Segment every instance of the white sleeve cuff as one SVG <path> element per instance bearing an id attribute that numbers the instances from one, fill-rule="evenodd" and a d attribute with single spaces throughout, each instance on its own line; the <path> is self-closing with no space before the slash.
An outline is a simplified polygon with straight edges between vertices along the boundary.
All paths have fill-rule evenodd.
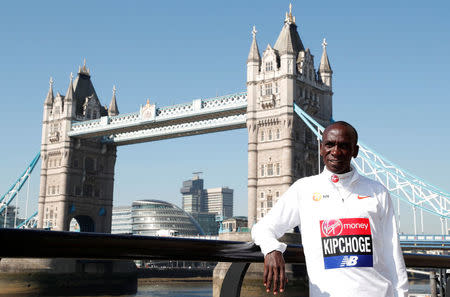
<path id="1" fill-rule="evenodd" d="M 260 246 L 261 250 L 265 257 L 268 253 L 269 253 L 275 250 L 279 251 L 283 254 L 287 247 L 287 245 L 286 244 L 278 241 L 274 239 L 266 242 Z"/>

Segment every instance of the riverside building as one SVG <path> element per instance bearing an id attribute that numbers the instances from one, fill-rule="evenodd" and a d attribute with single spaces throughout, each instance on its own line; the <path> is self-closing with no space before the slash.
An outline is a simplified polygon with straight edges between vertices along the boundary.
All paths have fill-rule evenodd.
<path id="1" fill-rule="evenodd" d="M 192 179 L 184 181 L 180 190 L 182 197 L 182 201 L 183 209 L 194 217 L 201 226 L 207 235 L 217 235 L 219 230 L 220 223 L 224 218 L 233 217 L 233 189 L 226 187 L 220 187 L 208 189 L 204 189 L 204 180 L 199 177 L 200 172 L 194 172 L 194 175 Z"/>

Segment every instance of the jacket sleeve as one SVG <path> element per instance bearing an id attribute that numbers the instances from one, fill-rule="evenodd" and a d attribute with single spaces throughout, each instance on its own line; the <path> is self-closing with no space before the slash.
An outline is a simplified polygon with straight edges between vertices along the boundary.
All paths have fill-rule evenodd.
<path id="1" fill-rule="evenodd" d="M 394 214 L 394 208 L 388 191 L 387 190 L 383 193 L 385 200 L 385 205 L 383 222 L 383 226 L 385 247 L 383 251 L 383 258 L 385 264 L 388 269 L 390 279 L 392 283 L 396 297 L 406 297 L 408 294 L 408 289 L 409 287 L 406 269 L 402 252 L 399 241 L 396 220 Z"/>
<path id="2" fill-rule="evenodd" d="M 252 227 L 252 238 L 255 244 L 259 245 L 264 256 L 272 251 L 277 250 L 283 253 L 286 249 L 287 245 L 278 241 L 278 240 L 284 233 L 300 224 L 298 191 L 296 189 L 299 183 L 295 183 L 283 194 L 271 210 L 256 224 Z"/>

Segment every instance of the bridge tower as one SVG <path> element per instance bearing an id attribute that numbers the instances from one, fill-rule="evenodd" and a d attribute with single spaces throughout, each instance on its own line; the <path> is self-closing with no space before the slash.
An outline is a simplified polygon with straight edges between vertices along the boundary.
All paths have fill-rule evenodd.
<path id="1" fill-rule="evenodd" d="M 282 193 L 297 179 L 306 176 L 317 174 L 319 169 L 318 142 L 313 134 L 298 117 L 294 115 L 293 106 L 294 102 L 311 115 L 325 127 L 330 123 L 332 116 L 332 72 L 326 50 L 326 43 L 324 39 L 322 58 L 317 72 L 314 66 L 314 57 L 308 48 L 305 49 L 298 33 L 295 18 L 292 14 L 292 5 L 286 15 L 282 29 L 273 47 L 269 44 L 263 52 L 261 57 L 256 39 L 256 31 L 254 26 L 252 33 L 253 38 L 247 62 L 247 98 L 248 102 L 247 113 L 248 145 L 248 221 L 250 227 L 266 214 Z"/>
<path id="2" fill-rule="evenodd" d="M 85 64 L 79 68 L 77 77 L 73 80 L 72 73 L 68 89 L 65 96 L 58 93 L 54 96 L 52 78 L 50 82 L 50 87 L 44 103 L 41 149 L 41 174 L 38 215 L 38 227 L 64 231 L 68 231 L 72 219 L 76 220 L 81 231 L 91 231 L 109 233 L 111 228 L 113 193 L 114 171 L 116 155 L 116 146 L 103 144 L 100 138 L 81 139 L 71 138 L 68 135 L 73 121 L 85 121 L 118 114 L 117 102 L 114 88 L 113 95 L 109 109 L 101 105 L 91 80 L 90 71 Z"/>

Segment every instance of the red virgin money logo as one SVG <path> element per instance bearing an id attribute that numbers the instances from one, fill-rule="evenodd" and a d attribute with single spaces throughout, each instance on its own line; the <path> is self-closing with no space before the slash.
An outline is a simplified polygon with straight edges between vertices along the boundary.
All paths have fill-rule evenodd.
<path id="1" fill-rule="evenodd" d="M 321 228 L 322 234 L 326 236 L 326 237 L 331 236 L 338 236 L 342 233 L 343 229 L 343 225 L 341 221 L 339 219 L 335 220 L 336 219 L 330 219 L 332 220 L 328 220 L 322 221 Z"/>
<path id="2" fill-rule="evenodd" d="M 370 235 L 371 233 L 370 223 L 368 218 L 344 218 L 340 219 L 336 219 L 326 220 L 320 221 L 321 231 L 321 237 L 339 236 L 350 235 Z"/>

